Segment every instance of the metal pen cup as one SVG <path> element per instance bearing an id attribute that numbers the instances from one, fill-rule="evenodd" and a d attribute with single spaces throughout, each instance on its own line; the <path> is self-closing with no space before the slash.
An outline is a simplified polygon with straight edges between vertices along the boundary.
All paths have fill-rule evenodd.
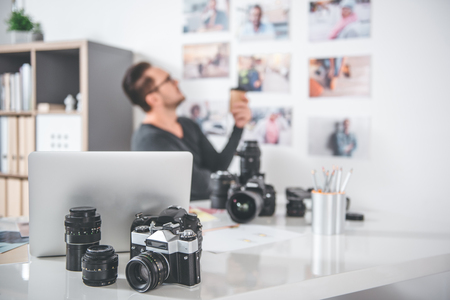
<path id="1" fill-rule="evenodd" d="M 337 220 L 337 193 L 320 193 L 316 191 L 312 191 L 312 230 L 314 234 L 325 235 L 331 235 L 336 234 Z"/>
<path id="2" fill-rule="evenodd" d="M 339 193 L 337 194 L 336 195 L 336 234 L 340 234 L 344 233 L 345 228 L 346 212 L 346 194 L 344 193 Z"/>

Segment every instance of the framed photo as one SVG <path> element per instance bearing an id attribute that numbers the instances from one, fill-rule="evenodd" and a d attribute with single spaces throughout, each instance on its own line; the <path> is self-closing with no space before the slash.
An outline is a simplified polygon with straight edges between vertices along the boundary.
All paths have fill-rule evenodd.
<path id="1" fill-rule="evenodd" d="M 184 45 L 184 78 L 187 79 L 206 78 L 217 77 L 229 77 L 229 43 L 212 43 L 210 44 L 206 44 Z"/>
<path id="2" fill-rule="evenodd" d="M 289 93 L 290 62 L 291 56 L 288 54 L 276 53 L 278 54 L 258 54 L 247 56 L 238 56 L 238 87 L 247 91 L 260 92 L 268 92 Z"/>
<path id="3" fill-rule="evenodd" d="M 342 97 L 346 96 L 355 97 L 355 96 L 367 98 L 370 96 L 370 75 L 371 71 L 370 60 L 370 56 L 346 56 L 342 57 L 337 57 L 317 59 L 310 59 L 309 64 L 309 94 L 311 98 L 330 97 Z"/>
<path id="4" fill-rule="evenodd" d="M 243 41 L 248 40 L 270 40 L 287 39 L 289 36 L 289 17 L 291 1 L 289 0 L 238 0 L 236 15 L 237 17 L 238 28 L 237 35 L 239 40 Z"/>
<path id="5" fill-rule="evenodd" d="M 183 27 L 183 33 L 206 32 L 229 31 L 229 0 L 184 0 Z"/>
<path id="6" fill-rule="evenodd" d="M 336 117 L 310 117 L 308 121 L 308 151 L 309 155 L 318 156 L 335 156 L 348 158 L 369 159 L 370 121 L 370 117 Z"/>
<path id="7" fill-rule="evenodd" d="M 241 139 L 241 142 L 247 140 L 257 140 L 260 145 L 263 144 L 279 145 L 290 146 L 292 142 L 292 108 L 288 107 L 252 107 L 252 119 L 246 126 Z"/>
<path id="8" fill-rule="evenodd" d="M 212 136 L 226 136 L 229 130 L 228 121 L 228 101 L 222 101 L 216 100 L 212 101 L 206 100 L 187 100 L 179 106 L 179 115 L 189 118 L 196 122 L 207 137 Z"/>
<path id="9" fill-rule="evenodd" d="M 310 41 L 322 41 L 344 39 L 366 38 L 370 37 L 371 25 L 371 0 L 333 0 L 331 1 L 311 1 L 309 7 L 309 31 Z"/>

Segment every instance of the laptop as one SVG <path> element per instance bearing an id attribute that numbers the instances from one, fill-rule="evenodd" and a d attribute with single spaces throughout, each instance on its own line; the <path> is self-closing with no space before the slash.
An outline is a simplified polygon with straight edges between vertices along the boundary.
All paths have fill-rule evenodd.
<path id="1" fill-rule="evenodd" d="M 30 255 L 39 257 L 65 255 L 66 251 L 64 220 L 71 207 L 90 206 L 96 208 L 101 217 L 101 237 L 100 244 L 113 246 L 116 252 L 129 251 L 131 225 L 137 213 L 142 212 L 148 215 L 157 215 L 171 204 L 189 209 L 193 156 L 188 152 L 34 152 L 29 155 L 29 204 L 30 208 L 29 223 Z"/>

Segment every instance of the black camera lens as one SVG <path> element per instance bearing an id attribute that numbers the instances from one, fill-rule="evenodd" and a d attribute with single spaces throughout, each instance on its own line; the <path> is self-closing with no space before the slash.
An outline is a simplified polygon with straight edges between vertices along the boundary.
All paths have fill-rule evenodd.
<path id="1" fill-rule="evenodd" d="M 286 206 L 286 210 L 287 216 L 295 216 L 302 217 L 304 216 L 306 207 L 305 206 L 303 200 L 288 200 L 288 204 Z"/>
<path id="2" fill-rule="evenodd" d="M 210 197 L 211 203 L 211 208 L 222 209 L 226 209 L 226 204 L 228 191 L 233 181 L 234 183 L 234 176 L 227 171 L 218 171 L 215 173 L 211 174 L 211 178 L 212 192 Z"/>
<path id="3" fill-rule="evenodd" d="M 261 212 L 263 205 L 263 201 L 262 196 L 258 194 L 250 191 L 240 191 L 233 194 L 227 202 L 227 210 L 232 220 L 238 223 L 246 223 L 254 219 Z"/>
<path id="4" fill-rule="evenodd" d="M 169 263 L 163 254 L 151 251 L 146 251 L 137 256 L 133 257 L 127 264 L 126 269 L 126 277 L 130 286 L 137 291 L 142 293 L 154 289 L 159 286 L 168 278 L 170 271 Z"/>
<path id="5" fill-rule="evenodd" d="M 66 269 L 72 271 L 81 271 L 81 259 L 86 252 L 87 248 L 94 245 L 98 245 L 101 238 L 101 233 L 100 229 L 101 223 L 101 219 L 100 214 L 96 213 L 96 209 L 92 207 L 76 207 L 70 209 L 70 214 L 65 216 L 65 231 L 66 253 Z"/>
<path id="6" fill-rule="evenodd" d="M 260 168 L 260 160 L 261 152 L 257 141 L 244 141 L 244 144 L 240 151 L 236 152 L 241 158 L 240 163 L 240 167 L 241 173 L 239 179 L 241 184 L 245 184 L 248 180 L 254 176 L 259 174 Z"/>
<path id="7" fill-rule="evenodd" d="M 118 256 L 115 252 L 113 246 L 103 245 L 95 245 L 88 248 L 85 254 L 82 259 L 82 278 L 84 283 L 89 286 L 106 286 L 112 284 L 116 282 L 118 265 Z"/>

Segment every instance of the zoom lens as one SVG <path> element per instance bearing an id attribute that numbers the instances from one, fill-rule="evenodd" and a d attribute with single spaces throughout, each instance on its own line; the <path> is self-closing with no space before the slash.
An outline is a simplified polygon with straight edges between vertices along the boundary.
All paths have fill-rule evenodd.
<path id="1" fill-rule="evenodd" d="M 65 216 L 65 231 L 66 253 L 66 269 L 72 271 L 81 271 L 81 259 L 89 246 L 98 245 L 101 238 L 101 233 L 100 229 L 101 223 L 101 219 L 100 214 L 96 213 L 96 209 L 92 207 L 76 207 L 70 209 L 70 214 Z"/>
<path id="2" fill-rule="evenodd" d="M 260 160 L 261 152 L 257 141 L 244 141 L 244 144 L 240 151 L 236 153 L 241 157 L 240 162 L 240 166 L 241 174 L 239 179 L 241 184 L 245 184 L 248 180 L 254 176 L 259 174 L 260 168 Z"/>
<path id="3" fill-rule="evenodd" d="M 116 282 L 117 275 L 118 261 L 118 256 L 115 252 L 113 246 L 103 245 L 95 245 L 89 247 L 86 252 L 82 259 L 82 278 L 84 283 L 89 286 L 106 286 L 112 284 Z"/>
<path id="4" fill-rule="evenodd" d="M 212 192 L 210 197 L 211 203 L 211 208 L 220 209 L 225 209 L 226 207 L 227 196 L 230 186 L 234 180 L 234 176 L 227 171 L 218 171 L 215 173 L 211 174 L 211 178 Z"/>
<path id="5" fill-rule="evenodd" d="M 261 212 L 263 205 L 263 200 L 259 194 L 249 191 L 240 191 L 233 194 L 227 202 L 227 210 L 232 220 L 238 223 L 245 223 L 250 221 L 254 219 Z"/>
<path id="6" fill-rule="evenodd" d="M 133 258 L 127 263 L 126 270 L 126 277 L 130 286 L 137 291 L 142 293 L 160 286 L 168 277 L 170 273 L 170 266 L 165 256 L 159 253 L 151 251 L 146 251 Z"/>

